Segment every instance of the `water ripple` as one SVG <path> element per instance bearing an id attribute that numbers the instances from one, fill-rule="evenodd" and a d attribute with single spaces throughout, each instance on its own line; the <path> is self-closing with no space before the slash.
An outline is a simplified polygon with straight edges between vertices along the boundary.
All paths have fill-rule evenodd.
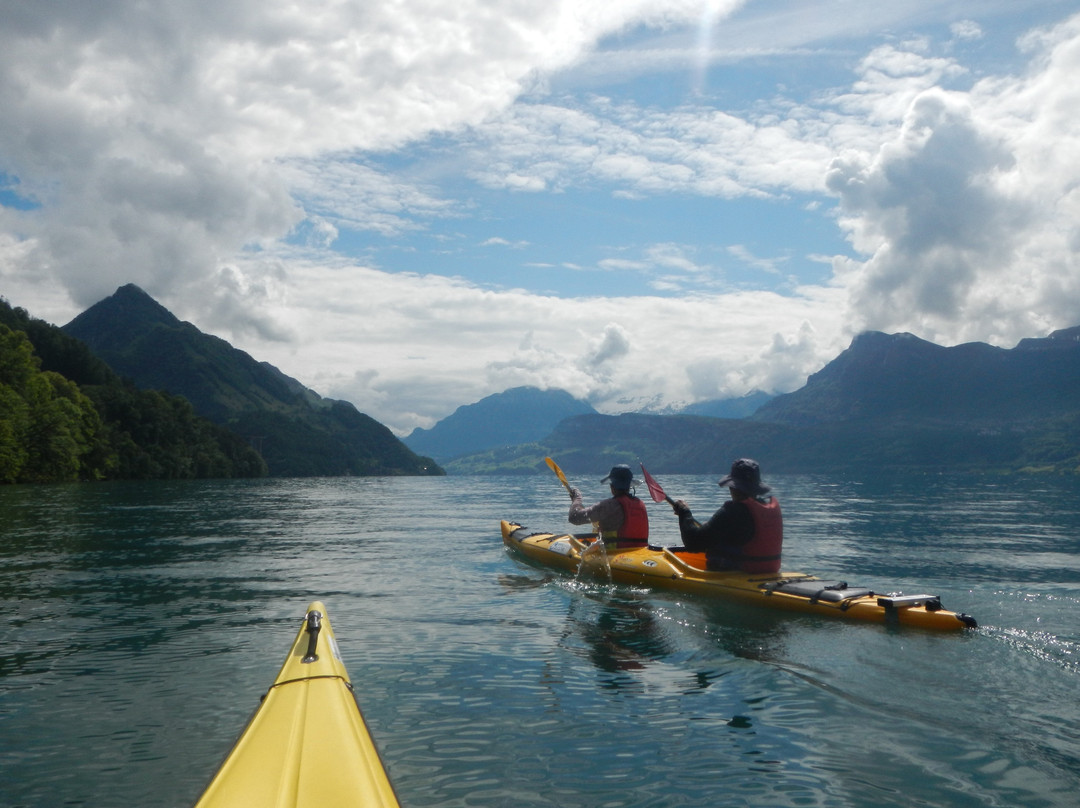
<path id="1" fill-rule="evenodd" d="M 1071 808 L 1080 789 L 1077 607 L 1080 603 L 1080 485 L 1068 481 L 866 480 L 770 478 L 784 503 L 789 563 L 817 574 L 942 594 L 948 606 L 976 614 L 982 630 L 947 636 L 783 615 L 570 578 L 519 564 L 498 542 L 498 518 L 515 517 L 542 529 L 565 517 L 565 492 L 532 479 L 314 480 L 0 489 L 0 595 L 8 618 L 0 627 L 0 776 L 3 805 L 190 806 L 272 680 L 309 599 L 325 600 L 362 708 L 400 796 L 406 806 L 880 806 Z M 664 486 L 701 505 L 717 503 L 715 478 L 673 477 Z M 656 515 L 656 535 L 676 542 L 670 513 Z"/>

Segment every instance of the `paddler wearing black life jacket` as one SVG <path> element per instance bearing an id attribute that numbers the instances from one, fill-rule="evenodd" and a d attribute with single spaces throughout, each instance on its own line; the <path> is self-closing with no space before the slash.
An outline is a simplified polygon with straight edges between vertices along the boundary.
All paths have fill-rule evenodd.
<path id="1" fill-rule="evenodd" d="M 744 458 L 733 461 L 730 473 L 718 481 L 719 486 L 729 488 L 731 497 L 704 525 L 695 520 L 688 505 L 680 499 L 672 506 L 679 519 L 680 534 L 686 550 L 706 553 L 707 570 L 740 570 L 753 573 L 774 573 L 780 571 L 783 534 L 781 511 L 777 500 L 769 495 L 770 487 L 762 484 L 759 465 L 754 460 Z"/>
<path id="2" fill-rule="evenodd" d="M 634 486 L 641 484 L 633 478 L 633 473 L 629 465 L 621 464 L 613 466 L 608 476 L 600 482 L 609 484 L 612 497 L 600 501 L 588 508 L 583 507 L 581 492 L 576 488 L 569 489 L 572 502 L 569 512 L 569 522 L 574 525 L 597 524 L 605 546 L 618 549 L 647 546 L 649 533 L 648 518 L 645 503 L 634 495 Z"/>

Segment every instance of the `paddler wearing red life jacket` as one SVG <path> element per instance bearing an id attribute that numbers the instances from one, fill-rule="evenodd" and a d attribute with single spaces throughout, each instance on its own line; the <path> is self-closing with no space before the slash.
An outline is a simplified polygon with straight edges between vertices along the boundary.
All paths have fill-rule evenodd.
<path id="1" fill-rule="evenodd" d="M 729 489 L 731 497 L 704 525 L 696 521 L 685 501 L 678 500 L 673 507 L 679 518 L 680 535 L 687 550 L 706 553 L 707 570 L 740 570 L 753 573 L 772 573 L 780 571 L 783 533 L 781 512 L 777 500 L 769 495 L 770 487 L 762 484 L 759 465 L 753 460 L 744 458 L 733 461 L 730 472 L 717 483 Z"/>
<path id="2" fill-rule="evenodd" d="M 648 518 L 645 503 L 634 495 L 635 486 L 641 484 L 633 478 L 633 473 L 629 465 L 621 464 L 613 466 L 608 475 L 600 483 L 608 483 L 612 496 L 587 508 L 583 506 L 581 492 L 576 488 L 569 489 L 572 502 L 569 512 L 569 522 L 574 525 L 597 524 L 605 546 L 618 549 L 647 546 L 649 533 Z"/>

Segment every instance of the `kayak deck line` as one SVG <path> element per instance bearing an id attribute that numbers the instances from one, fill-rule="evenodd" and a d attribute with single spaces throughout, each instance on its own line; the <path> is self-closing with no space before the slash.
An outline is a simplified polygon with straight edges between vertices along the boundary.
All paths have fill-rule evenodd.
<path id="1" fill-rule="evenodd" d="M 359 706 L 323 604 L 317 600 L 309 605 L 304 620 L 282 667 L 245 728 L 200 799 L 195 808 L 246 808 L 250 806 L 273 806 L 277 808 L 334 808 L 361 805 L 377 808 L 399 808 L 399 804 Z"/>
<path id="2" fill-rule="evenodd" d="M 515 553 L 536 564 L 578 573 L 580 568 L 605 571 L 613 582 L 651 587 L 716 598 L 722 598 L 761 607 L 852 619 L 943 630 L 977 628 L 976 620 L 968 615 L 945 610 L 939 596 L 926 594 L 906 595 L 898 592 L 880 593 L 868 588 L 849 586 L 846 581 L 825 580 L 800 572 L 780 572 L 773 574 L 750 574 L 740 571 L 710 571 L 705 568 L 705 554 L 677 552 L 667 547 L 650 546 L 624 549 L 605 548 L 606 565 L 591 559 L 585 552 L 596 540 L 595 534 L 561 534 L 531 531 L 517 523 L 503 520 L 501 524 L 504 544 Z"/>
<path id="3" fill-rule="evenodd" d="M 268 690 L 260 699 L 264 701 L 270 692 L 278 688 L 291 684 L 308 681 L 312 681 L 320 679 L 336 679 L 341 680 L 347 689 L 353 690 L 351 683 L 341 679 L 341 676 L 326 674 L 324 675 L 308 676 L 295 679 L 290 679 L 272 684 Z"/>

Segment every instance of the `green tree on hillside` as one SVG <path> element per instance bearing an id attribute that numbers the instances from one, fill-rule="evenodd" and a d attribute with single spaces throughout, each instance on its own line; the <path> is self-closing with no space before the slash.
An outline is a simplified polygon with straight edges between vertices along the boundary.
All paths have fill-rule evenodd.
<path id="1" fill-rule="evenodd" d="M 86 393 L 93 401 L 106 424 L 103 434 L 102 448 L 109 464 L 108 475 L 110 479 L 180 479 L 266 476 L 265 462 L 242 438 L 196 415 L 187 399 L 155 391 L 141 391 L 129 385 L 97 385 L 86 387 Z"/>
<path id="2" fill-rule="evenodd" d="M 40 363 L 27 336 L 0 324 L 0 482 L 39 482 L 77 480 L 83 470 L 83 460 L 90 451 L 101 428 L 101 421 L 93 404 L 75 384 L 54 372 L 40 370 Z"/>
<path id="3" fill-rule="evenodd" d="M 166 479 L 257 477 L 266 475 L 266 462 L 243 438 L 197 415 L 185 399 L 154 390 L 140 390 L 116 374 L 83 343 L 0 299 L 0 327 L 5 328 L 0 344 L 0 482 L 45 482 L 71 480 Z"/>

